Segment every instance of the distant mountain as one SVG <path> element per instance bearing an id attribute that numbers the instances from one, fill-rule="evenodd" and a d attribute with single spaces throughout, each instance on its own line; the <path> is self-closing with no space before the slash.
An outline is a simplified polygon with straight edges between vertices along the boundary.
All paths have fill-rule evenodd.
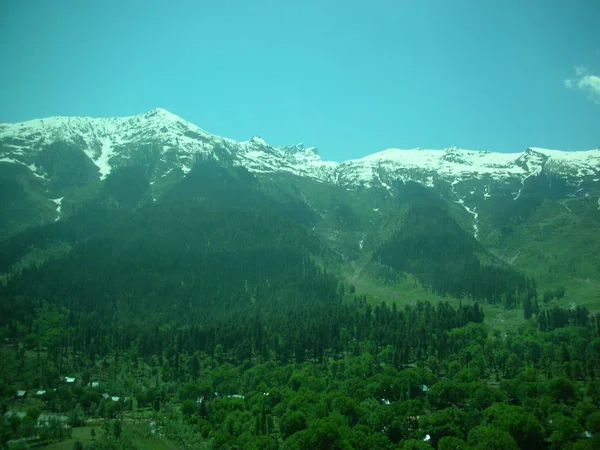
<path id="1" fill-rule="evenodd" d="M 430 186 L 476 180 L 492 183 L 513 183 L 518 188 L 527 178 L 545 172 L 567 177 L 574 193 L 590 193 L 591 184 L 600 181 L 600 149 L 576 152 L 529 148 L 521 153 L 500 153 L 466 150 L 454 147 L 441 150 L 414 149 L 410 150 L 389 149 L 358 159 L 341 162 L 323 161 L 314 147 L 306 148 L 301 144 L 274 147 L 256 135 L 248 141 L 240 142 L 213 135 L 163 109 L 158 108 L 137 116 L 118 118 L 55 117 L 12 124 L 0 124 L 0 162 L 18 163 L 28 167 L 36 177 L 45 178 L 52 176 L 47 164 L 39 156 L 47 146 L 58 143 L 68 144 L 84 153 L 95 166 L 99 178 L 103 179 L 114 169 L 141 160 L 152 163 L 152 176 L 160 177 L 177 168 L 187 174 L 199 154 L 212 154 L 218 159 L 229 159 L 255 173 L 286 172 L 350 187 L 386 186 L 390 180 L 415 181 Z"/>
<path id="2" fill-rule="evenodd" d="M 43 261 L 46 253 L 63 253 L 97 236 L 107 220 L 120 230 L 131 229 L 120 221 L 140 221 L 127 216 L 145 205 L 160 203 L 153 211 L 168 211 L 161 203 L 181 200 L 211 202 L 205 213 L 225 217 L 227 208 L 264 211 L 279 218 L 272 222 L 276 236 L 287 220 L 304 228 L 326 248 L 311 255 L 354 280 L 362 275 L 393 280 L 400 273 L 409 273 L 442 294 L 470 295 L 477 280 L 503 278 L 503 290 L 515 291 L 512 305 L 534 290 L 530 281 L 514 270 L 535 275 L 547 287 L 566 278 L 595 290 L 594 280 L 600 269 L 600 149 L 576 152 L 529 148 L 519 154 L 467 150 L 451 147 L 443 150 L 389 149 L 362 158 L 340 162 L 323 161 L 315 148 L 306 148 L 302 144 L 274 147 L 256 135 L 244 143 L 216 136 L 160 108 L 137 116 L 118 118 L 53 117 L 14 124 L 0 124 L 0 238 L 5 242 L 0 250 L 5 259 L 2 271 L 26 266 L 28 261 Z M 500 292 L 477 287 L 480 297 L 500 302 Z"/>

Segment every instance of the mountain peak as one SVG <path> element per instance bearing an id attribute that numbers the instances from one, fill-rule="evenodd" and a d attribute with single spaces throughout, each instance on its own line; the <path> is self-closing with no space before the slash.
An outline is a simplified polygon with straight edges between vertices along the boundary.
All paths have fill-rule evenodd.
<path id="1" fill-rule="evenodd" d="M 165 119 L 173 121 L 177 121 L 182 120 L 180 117 L 174 114 L 163 108 L 155 108 L 150 110 L 142 115 L 146 118 L 158 118 Z"/>
<path id="2" fill-rule="evenodd" d="M 267 142 L 261 137 L 257 135 L 254 135 L 250 140 L 252 143 L 264 146 L 268 146 Z"/>

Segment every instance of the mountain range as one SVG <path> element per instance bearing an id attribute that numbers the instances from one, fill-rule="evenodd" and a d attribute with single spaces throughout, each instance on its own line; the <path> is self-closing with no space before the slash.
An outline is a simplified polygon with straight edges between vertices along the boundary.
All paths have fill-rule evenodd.
<path id="1" fill-rule="evenodd" d="M 162 176 L 176 168 L 188 173 L 197 154 L 212 154 L 217 158 L 228 158 L 256 173 L 286 172 L 348 187 L 385 186 L 390 179 L 411 180 L 432 186 L 445 182 L 455 183 L 473 180 L 521 184 L 529 177 L 539 174 L 542 170 L 567 177 L 571 187 L 576 188 L 574 192 L 586 194 L 593 190 L 592 184 L 600 180 L 600 149 L 576 152 L 567 152 L 530 147 L 521 153 L 501 153 L 465 150 L 455 147 L 439 150 L 414 149 L 410 150 L 388 149 L 362 158 L 340 162 L 323 161 L 314 147 L 305 148 L 303 144 L 289 145 L 278 147 L 272 146 L 257 135 L 248 141 L 240 142 L 213 135 L 163 109 L 158 108 L 137 116 L 116 118 L 54 117 L 13 124 L 0 124 L 0 161 L 19 163 L 28 166 L 35 176 L 45 178 L 50 174 L 38 160 L 40 150 L 56 142 L 70 143 L 78 148 L 94 163 L 101 179 L 105 178 L 113 168 L 129 164 L 130 160 L 143 157 L 150 147 L 158 153 L 155 163 L 154 176 Z"/>
<path id="2" fill-rule="evenodd" d="M 3 193 L 0 214 L 4 274 L 72 253 L 80 242 L 106 235 L 104 223 L 118 211 L 116 221 L 123 221 L 123 211 L 136 215 L 149 213 L 141 208 L 187 198 L 209 200 L 211 208 L 251 208 L 281 217 L 308 233 L 305 245 L 312 239 L 321 250 L 311 255 L 353 283 L 370 286 L 370 280 L 397 284 L 408 275 L 440 295 L 476 296 L 494 303 L 507 301 L 501 292 L 514 292 L 516 304 L 532 290 L 529 275 L 544 287 L 566 284 L 581 303 L 596 305 L 600 266 L 600 149 L 570 152 L 531 147 L 519 153 L 499 153 L 450 147 L 442 150 L 418 149 L 387 149 L 362 158 L 338 162 L 322 160 L 316 148 L 302 145 L 271 146 L 258 135 L 243 143 L 211 134 L 161 108 L 137 116 L 117 118 L 52 117 L 13 124 L 0 123 L 0 186 Z M 505 290 L 475 290 L 473 279 L 507 280 Z M 86 233 L 80 232 L 85 214 Z"/>

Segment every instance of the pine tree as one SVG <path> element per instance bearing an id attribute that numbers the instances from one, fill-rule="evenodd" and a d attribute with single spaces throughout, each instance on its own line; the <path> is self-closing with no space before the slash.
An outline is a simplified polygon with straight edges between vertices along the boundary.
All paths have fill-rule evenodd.
<path id="1" fill-rule="evenodd" d="M 532 317 L 534 310 L 534 308 L 528 295 L 527 295 L 523 297 L 522 304 L 525 319 L 528 320 Z"/>

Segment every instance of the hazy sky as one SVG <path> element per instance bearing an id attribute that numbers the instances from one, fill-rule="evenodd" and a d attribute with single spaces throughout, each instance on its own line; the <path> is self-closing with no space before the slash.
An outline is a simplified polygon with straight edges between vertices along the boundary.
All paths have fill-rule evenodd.
<path id="1" fill-rule="evenodd" d="M 244 141 L 258 134 L 273 145 L 301 142 L 318 147 L 323 158 L 338 160 L 358 157 L 388 148 L 442 148 L 453 145 L 465 148 L 516 152 L 531 146 L 574 150 L 600 147 L 600 0 L 483 0 L 345 1 L 311 0 L 115 1 L 3 0 L 0 13 L 0 40 L 2 47 L 0 74 L 0 120 L 11 122 L 56 115 L 111 116 L 133 115 L 161 106 L 214 134 Z"/>

